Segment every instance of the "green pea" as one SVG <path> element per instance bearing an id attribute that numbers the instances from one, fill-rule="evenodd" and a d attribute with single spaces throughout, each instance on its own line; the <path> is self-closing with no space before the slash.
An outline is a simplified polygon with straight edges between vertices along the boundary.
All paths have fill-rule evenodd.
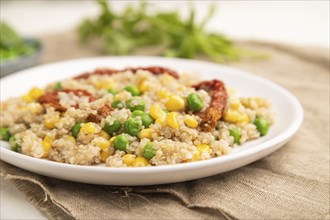
<path id="1" fill-rule="evenodd" d="M 163 110 L 167 115 L 169 112 L 167 109 L 163 109 Z"/>
<path id="2" fill-rule="evenodd" d="M 76 123 L 72 128 L 71 130 L 72 134 L 76 139 L 80 131 L 81 127 L 81 123 Z"/>
<path id="3" fill-rule="evenodd" d="M 126 107 L 132 111 L 137 110 L 141 110 L 142 112 L 145 108 L 145 101 L 144 103 L 143 99 L 139 98 L 136 97 L 136 98 L 129 99 L 126 103 Z"/>
<path id="4" fill-rule="evenodd" d="M 152 124 L 154 123 L 154 119 L 147 113 L 145 113 L 141 116 L 142 120 L 142 124 L 143 124 L 145 128 L 147 128 Z"/>
<path id="5" fill-rule="evenodd" d="M 139 89 L 135 86 L 126 86 L 124 89 L 130 93 L 131 93 L 132 96 L 139 96 L 140 94 L 140 93 Z"/>
<path id="6" fill-rule="evenodd" d="M 133 117 L 142 116 L 144 113 L 145 115 L 145 112 L 141 110 L 135 110 L 133 111 L 131 116 Z"/>
<path id="7" fill-rule="evenodd" d="M 237 128 L 232 128 L 234 129 L 230 129 L 230 134 L 234 139 L 234 143 L 239 144 L 241 134 L 240 136 L 240 133 Z"/>
<path id="8" fill-rule="evenodd" d="M 125 107 L 125 103 L 123 101 L 119 100 L 116 100 L 112 102 L 111 106 L 114 108 L 116 108 L 121 109 Z"/>
<path id="9" fill-rule="evenodd" d="M 3 140 L 8 141 L 10 137 L 11 136 L 8 128 L 5 128 L 1 127 L 0 130 L 0 140 Z"/>
<path id="10" fill-rule="evenodd" d="M 62 90 L 62 86 L 61 82 L 57 82 L 56 85 L 56 90 Z"/>
<path id="11" fill-rule="evenodd" d="M 150 142 L 146 144 L 144 148 L 144 152 L 143 152 L 142 156 L 149 160 L 153 158 L 155 155 L 155 150 L 153 148 L 153 142 Z"/>
<path id="12" fill-rule="evenodd" d="M 114 143 L 114 148 L 117 150 L 126 151 L 127 147 L 129 143 L 128 139 L 126 138 L 124 134 L 120 134 L 122 135 L 119 135 L 115 138 Z"/>
<path id="13" fill-rule="evenodd" d="M 189 110 L 193 111 L 194 112 L 200 111 L 203 108 L 204 104 L 200 97 L 195 93 L 192 93 L 187 96 L 187 101 Z"/>
<path id="14" fill-rule="evenodd" d="M 125 122 L 124 127 L 125 133 L 132 135 L 130 136 L 135 136 L 140 132 L 141 128 L 141 122 L 136 118 L 130 118 Z"/>
<path id="15" fill-rule="evenodd" d="M 109 123 L 106 123 L 103 128 L 103 130 L 109 134 L 109 135 L 113 135 L 112 134 L 119 131 L 122 125 L 120 121 L 117 120 L 113 122 L 114 123 L 110 125 Z"/>
<path id="16" fill-rule="evenodd" d="M 12 150 L 18 152 L 19 152 L 21 148 L 16 142 L 16 138 L 15 136 L 11 136 L 9 139 L 9 143 L 11 147 Z"/>
<path id="17" fill-rule="evenodd" d="M 140 110 L 135 110 L 134 112 L 133 110 L 132 117 L 135 117 L 140 116 L 142 121 L 142 123 L 146 129 L 147 128 L 153 123 L 154 123 L 154 119 L 150 116 L 151 115 Z"/>
<path id="18" fill-rule="evenodd" d="M 107 90 L 107 92 L 113 95 L 119 94 L 118 93 L 118 91 L 110 88 L 110 89 Z"/>
<path id="19" fill-rule="evenodd" d="M 265 119 L 261 117 L 256 117 L 255 121 L 254 119 L 254 124 L 256 125 L 257 129 L 259 132 L 261 136 L 263 136 L 267 134 L 269 129 L 269 122 Z"/>

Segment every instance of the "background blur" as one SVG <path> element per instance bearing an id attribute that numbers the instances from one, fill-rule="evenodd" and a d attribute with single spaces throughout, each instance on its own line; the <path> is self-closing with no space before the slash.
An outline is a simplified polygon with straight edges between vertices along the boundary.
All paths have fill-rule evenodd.
<path id="1" fill-rule="evenodd" d="M 248 39 L 281 42 L 292 44 L 305 44 L 324 47 L 329 47 L 329 10 L 330 6 L 328 0 L 320 1 L 311 1 L 214 1 L 217 6 L 217 10 L 215 16 L 209 23 L 207 27 L 208 30 L 221 32 L 235 39 Z M 1 0 L 1 20 L 5 20 L 10 24 L 20 33 L 24 35 L 37 36 L 65 31 L 76 28 L 83 18 L 96 16 L 100 10 L 94 1 L 78 0 L 71 1 L 51 0 L 41 0 L 37 1 L 31 0 Z M 187 7 L 188 3 L 185 1 L 148 1 L 158 10 L 178 10 L 183 16 L 187 16 Z M 197 12 L 197 20 L 205 16 L 208 12 L 208 7 L 212 1 L 193 1 Z M 110 1 L 112 6 L 115 11 L 119 11 L 124 8 L 127 4 L 136 4 L 136 1 Z"/>

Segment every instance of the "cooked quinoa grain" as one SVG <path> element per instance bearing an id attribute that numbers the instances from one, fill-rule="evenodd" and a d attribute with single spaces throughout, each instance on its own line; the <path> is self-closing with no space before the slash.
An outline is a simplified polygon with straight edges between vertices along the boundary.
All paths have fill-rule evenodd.
<path id="1" fill-rule="evenodd" d="M 142 167 L 184 163 L 220 157 L 229 153 L 234 148 L 246 142 L 267 134 L 269 127 L 275 122 L 268 100 L 258 97 L 237 97 L 233 89 L 225 88 L 223 83 L 218 80 L 199 82 L 188 74 L 177 75 L 174 71 L 158 67 L 130 68 L 122 70 L 99 69 L 76 77 L 49 84 L 44 89 L 34 88 L 21 97 L 1 101 L 0 123 L 1 133 L 0 138 L 6 141 L 11 140 L 12 149 L 26 155 L 64 163 L 84 165 L 94 165 L 102 163 L 109 167 Z"/>

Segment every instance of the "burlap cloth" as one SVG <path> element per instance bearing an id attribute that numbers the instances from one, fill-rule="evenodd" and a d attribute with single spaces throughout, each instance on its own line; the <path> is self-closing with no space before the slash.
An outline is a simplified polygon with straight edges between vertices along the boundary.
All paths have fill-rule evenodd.
<path id="1" fill-rule="evenodd" d="M 72 219 L 143 219 L 147 218 L 158 219 L 310 219 L 329 219 L 329 86 L 329 50 L 313 48 L 296 48 L 288 46 L 251 42 L 239 43 L 243 47 L 261 51 L 268 54 L 270 58 L 263 60 L 253 60 L 249 59 L 236 63 L 228 64 L 247 70 L 276 82 L 291 91 L 302 103 L 305 113 L 303 125 L 297 134 L 282 148 L 265 158 L 246 166 L 233 171 L 211 177 L 187 182 L 174 184 L 140 187 L 117 187 L 83 184 L 65 181 L 42 176 L 28 172 L 5 163 L 1 161 L 1 175 L 14 184 L 27 198 L 31 202 L 49 218 Z M 87 48 L 83 48 L 77 43 L 75 35 L 68 33 L 64 34 L 48 36 L 42 38 L 44 46 L 43 63 L 82 57 L 99 55 L 99 53 Z"/>

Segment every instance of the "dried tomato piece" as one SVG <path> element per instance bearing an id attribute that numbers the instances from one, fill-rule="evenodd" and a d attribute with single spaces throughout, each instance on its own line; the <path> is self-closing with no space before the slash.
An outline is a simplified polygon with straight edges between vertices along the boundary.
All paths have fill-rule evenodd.
<path id="1" fill-rule="evenodd" d="M 204 81 L 202 82 L 193 86 L 192 87 L 198 90 L 203 89 L 208 92 L 211 97 L 211 102 L 209 107 L 203 112 L 197 114 L 201 117 L 202 121 L 200 125 L 202 131 L 208 132 L 212 132 L 216 126 L 218 121 L 222 118 L 224 110 L 226 106 L 228 96 L 223 82 L 215 79 L 216 80 Z"/>
<path id="2" fill-rule="evenodd" d="M 65 112 L 67 109 L 60 104 L 60 102 L 58 94 L 60 92 L 68 93 L 72 93 L 75 95 L 80 97 L 85 96 L 89 97 L 89 101 L 91 102 L 95 100 L 95 98 L 92 94 L 85 90 L 77 89 L 78 90 L 68 89 L 64 89 L 60 91 L 55 91 L 46 93 L 40 97 L 39 98 L 37 101 L 42 104 L 49 106 L 54 107 L 56 111 L 63 112 Z M 72 107 L 78 108 L 78 106 L 74 106 Z"/>
<path id="3" fill-rule="evenodd" d="M 113 109 L 112 107 L 107 104 L 106 104 L 98 110 L 96 115 L 94 114 L 89 114 L 88 118 L 86 119 L 89 121 L 97 123 L 102 121 L 101 120 L 109 115 Z"/>
<path id="4" fill-rule="evenodd" d="M 54 109 L 60 112 L 64 112 L 67 110 L 61 105 L 60 105 L 59 101 L 60 101 L 58 96 L 58 92 L 56 91 L 50 93 L 46 93 L 40 97 L 39 98 L 37 101 L 41 104 L 43 104 L 49 106 L 56 108 Z"/>

